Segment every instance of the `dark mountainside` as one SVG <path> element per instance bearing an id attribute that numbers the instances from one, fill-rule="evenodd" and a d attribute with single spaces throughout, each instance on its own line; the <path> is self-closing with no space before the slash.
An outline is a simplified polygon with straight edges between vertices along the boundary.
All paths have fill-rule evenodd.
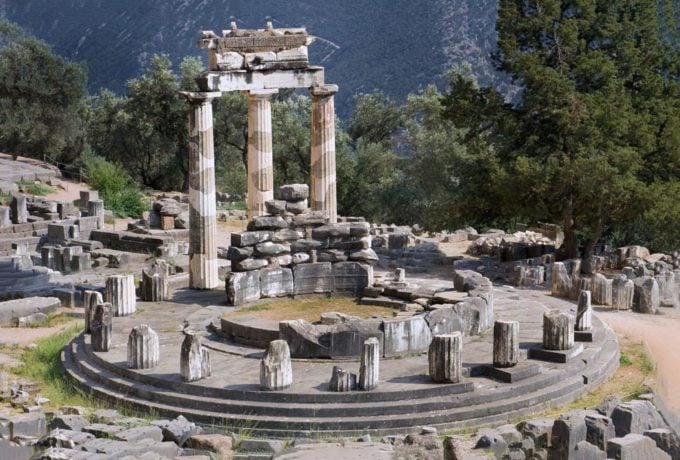
<path id="1" fill-rule="evenodd" d="M 347 115 L 355 94 L 379 89 L 398 99 L 431 83 L 443 83 L 447 69 L 467 62 L 482 84 L 500 83 L 489 61 L 489 55 L 495 46 L 496 0 L 434 0 L 417 2 L 401 0 L 375 0 L 370 2 L 354 0 L 331 1 L 325 0 L 200 0 L 115 0 L 0 0 L 0 14 L 48 42 L 56 52 L 73 60 L 86 62 L 89 69 L 89 90 L 94 93 L 105 87 L 121 93 L 128 79 L 138 75 L 141 68 L 154 53 L 167 53 L 176 65 L 184 56 L 205 56 L 195 45 L 200 30 L 227 28 L 230 15 L 237 17 L 244 28 L 263 27 L 264 16 L 271 15 L 276 26 L 306 26 L 310 34 L 322 38 L 310 48 L 312 63 L 326 66 L 327 82 L 341 85 L 338 101 L 339 113 Z"/>

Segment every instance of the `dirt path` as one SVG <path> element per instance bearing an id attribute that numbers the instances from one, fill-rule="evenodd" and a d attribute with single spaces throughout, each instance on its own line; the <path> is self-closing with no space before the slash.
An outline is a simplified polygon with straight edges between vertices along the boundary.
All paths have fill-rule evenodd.
<path id="1" fill-rule="evenodd" d="M 680 311 L 667 308 L 662 308 L 659 315 L 649 315 L 641 314 L 630 311 L 614 311 L 607 309 L 598 309 L 597 315 L 611 326 L 619 336 L 624 335 L 635 341 L 644 343 L 656 365 L 656 390 L 662 397 L 670 409 L 680 415 L 680 355 L 678 351 L 680 347 Z"/>

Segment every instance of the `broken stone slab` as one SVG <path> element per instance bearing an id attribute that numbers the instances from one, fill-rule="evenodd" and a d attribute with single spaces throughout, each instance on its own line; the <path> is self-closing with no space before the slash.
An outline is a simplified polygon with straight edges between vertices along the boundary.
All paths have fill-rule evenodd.
<path id="1" fill-rule="evenodd" d="M 289 296 L 294 294 L 293 272 L 290 268 L 264 268 L 259 271 L 260 275 L 260 295 L 267 298 L 276 297 Z"/>
<path id="2" fill-rule="evenodd" d="M 494 324 L 493 347 L 493 366 L 503 368 L 515 366 L 519 360 L 519 322 L 515 321 L 503 321 L 497 320 Z"/>
<path id="3" fill-rule="evenodd" d="M 521 422 L 519 430 L 523 436 L 523 437 L 532 439 L 536 449 L 548 448 L 551 437 L 552 429 L 555 420 L 546 418 L 541 418 L 539 419 L 532 419 Z"/>
<path id="4" fill-rule="evenodd" d="M 209 351 L 201 345 L 200 337 L 193 332 L 186 333 L 181 347 L 180 364 L 180 374 L 183 380 L 187 382 L 194 382 L 211 376 L 211 367 Z"/>
<path id="5" fill-rule="evenodd" d="M 43 436 L 47 433 L 47 425 L 45 413 L 40 412 L 34 412 L 31 413 L 15 415 L 10 418 L 9 425 L 9 435 L 10 439 L 13 439 L 21 437 L 28 437 L 39 438 Z"/>
<path id="6" fill-rule="evenodd" d="M 432 334 L 428 325 L 423 315 L 410 316 L 412 317 L 387 319 L 383 320 L 384 341 L 383 350 L 384 356 L 387 357 L 424 352 L 427 350 L 432 340 Z"/>
<path id="7" fill-rule="evenodd" d="M 162 428 L 163 440 L 173 442 L 179 446 L 182 447 L 190 437 L 197 435 L 203 432 L 202 428 L 191 422 L 181 415 L 180 415 Z"/>
<path id="8" fill-rule="evenodd" d="M 232 262 L 232 272 L 241 272 L 254 271 L 268 266 L 269 264 L 268 260 L 262 259 L 253 258 L 249 258 L 238 262 Z"/>
<path id="9" fill-rule="evenodd" d="M 261 295 L 261 286 L 260 270 L 254 270 L 256 271 L 236 272 L 230 273 L 226 285 L 227 300 L 230 305 L 240 305 L 260 299 Z"/>
<path id="10" fill-rule="evenodd" d="M 356 251 L 350 252 L 349 256 L 349 260 L 354 261 L 359 261 L 367 263 L 374 263 L 378 262 L 379 258 L 373 249 L 363 249 Z"/>
<path id="11" fill-rule="evenodd" d="M 666 453 L 673 459 L 680 459 L 680 439 L 676 433 L 672 430 L 667 428 L 658 428 L 650 430 L 646 430 L 643 434 L 655 441 L 657 447 Z"/>
<path id="12" fill-rule="evenodd" d="M 263 390 L 274 391 L 286 389 L 293 383 L 293 378 L 292 363 L 288 343 L 284 340 L 275 340 L 270 342 L 260 364 L 260 388 Z"/>
<path id="13" fill-rule="evenodd" d="M 104 303 L 102 304 L 97 304 L 94 308 L 90 324 L 91 336 L 91 345 L 93 350 L 99 352 L 108 352 L 112 345 L 112 323 L 113 313 L 111 303 Z"/>
<path id="14" fill-rule="evenodd" d="M 269 200 L 265 202 L 265 208 L 267 213 L 273 215 L 283 215 L 286 210 L 286 200 Z"/>
<path id="15" fill-rule="evenodd" d="M 340 262 L 333 265 L 332 269 L 333 279 L 333 286 L 334 292 L 339 293 L 358 295 L 367 287 L 373 285 L 373 267 L 367 264 L 363 264 L 358 262 Z"/>
<path id="16" fill-rule="evenodd" d="M 331 359 L 347 358 L 351 357 L 354 358 L 359 357 L 362 351 L 364 342 L 369 338 L 374 337 L 378 339 L 381 346 L 384 341 L 384 335 L 382 331 L 382 321 L 378 319 L 351 319 L 344 322 L 327 327 L 322 334 L 321 340 L 323 344 L 328 346 Z"/>
<path id="17" fill-rule="evenodd" d="M 651 276 L 644 276 L 633 279 L 634 286 L 633 309 L 638 312 L 642 313 L 655 314 L 659 306 L 660 302 L 659 286 L 655 278 Z"/>
<path id="18" fill-rule="evenodd" d="M 143 324 L 133 328 L 130 333 L 128 338 L 127 357 L 127 366 L 132 369 L 148 369 L 156 367 L 159 363 L 160 358 L 159 339 L 157 333 L 147 325 Z"/>
<path id="19" fill-rule="evenodd" d="M 50 424 L 50 428 L 55 429 L 69 430 L 73 431 L 78 432 L 82 431 L 82 428 L 89 425 L 89 421 L 85 417 L 81 415 L 55 415 Z M 56 447 L 62 447 L 60 446 L 53 446 Z"/>
<path id="20" fill-rule="evenodd" d="M 20 328 L 41 326 L 47 323 L 49 318 L 46 314 L 38 312 L 30 315 L 15 318 L 15 326 Z"/>
<path id="21" fill-rule="evenodd" d="M 161 428 L 152 425 L 150 426 L 146 426 L 136 427 L 117 432 L 113 437 L 114 439 L 127 442 L 138 442 L 145 439 L 150 439 L 156 442 L 161 442 L 163 439 L 163 433 Z"/>
<path id="22" fill-rule="evenodd" d="M 113 309 L 114 316 L 129 316 L 135 313 L 136 309 L 136 292 L 135 288 L 134 275 L 130 274 L 119 274 L 109 276 L 106 280 L 106 284 L 104 297 L 105 301 L 111 304 Z"/>
<path id="23" fill-rule="evenodd" d="M 658 428 L 665 428 L 666 426 L 663 420 L 654 406 L 650 401 L 642 400 L 634 400 L 628 402 L 619 404 L 613 411 L 611 417 L 615 427 L 617 437 L 623 437 L 630 433 L 642 433 L 647 430 Z"/>
<path id="24" fill-rule="evenodd" d="M 292 358 L 326 358 L 330 357 L 330 352 L 329 348 L 321 343 L 321 333 L 317 327 L 310 323 L 304 320 L 299 319 L 295 320 L 283 321 L 279 322 L 279 332 L 280 338 L 288 343 Z"/>
<path id="25" fill-rule="evenodd" d="M 117 433 L 123 430 L 121 426 L 105 424 L 98 423 L 94 423 L 86 426 L 82 429 L 84 432 L 92 434 L 98 438 L 111 438 Z"/>
<path id="26" fill-rule="evenodd" d="M 338 392 L 347 392 L 352 391 L 356 389 L 356 375 L 348 371 L 343 369 L 338 366 L 334 366 L 332 372 L 331 378 L 329 384 L 329 391 Z"/>
<path id="27" fill-rule="evenodd" d="M 366 340 L 363 345 L 360 362 L 359 382 L 358 383 L 359 389 L 366 391 L 371 391 L 378 387 L 379 373 L 380 349 L 378 338 L 373 337 Z"/>
<path id="28" fill-rule="evenodd" d="M 634 432 L 623 437 L 619 437 L 611 439 L 608 444 L 607 453 L 608 458 L 624 460 L 648 459 L 651 460 L 671 460 L 671 457 L 656 446 L 655 442 L 650 438 Z"/>
<path id="29" fill-rule="evenodd" d="M 587 439 L 587 428 L 585 418 L 588 415 L 597 415 L 594 411 L 575 410 L 562 415 L 554 421 L 551 433 L 551 454 L 556 458 L 574 458 L 576 448 L 577 444 Z"/>
<path id="30" fill-rule="evenodd" d="M 309 209 L 309 205 L 308 200 L 302 200 L 295 202 L 289 201 L 291 202 L 286 202 L 286 211 L 292 214 L 297 215 L 307 212 Z"/>
<path id="31" fill-rule="evenodd" d="M 293 272 L 295 287 L 295 295 L 319 293 L 330 293 L 333 289 L 333 279 L 332 264 L 320 262 L 318 263 L 312 263 L 297 265 L 293 267 Z"/>
<path id="32" fill-rule="evenodd" d="M 38 444 L 42 447 L 54 447 L 72 449 L 76 449 L 81 445 L 91 441 L 96 437 L 89 433 L 85 433 L 79 430 L 75 430 L 56 428 L 39 440 Z"/>
<path id="33" fill-rule="evenodd" d="M 10 216 L 10 208 L 6 206 L 0 206 L 0 228 L 7 228 L 11 226 L 12 224 Z"/>
<path id="34" fill-rule="evenodd" d="M 433 336 L 438 335 L 451 334 L 455 332 L 462 332 L 467 329 L 465 325 L 464 321 L 456 310 L 454 310 L 453 305 L 444 304 L 439 308 L 432 310 L 425 315 L 425 319 L 427 322 Z"/>

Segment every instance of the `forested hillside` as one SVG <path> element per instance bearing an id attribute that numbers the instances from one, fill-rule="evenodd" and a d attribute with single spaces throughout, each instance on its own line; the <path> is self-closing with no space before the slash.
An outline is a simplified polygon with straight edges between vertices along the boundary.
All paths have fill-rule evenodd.
<path id="1" fill-rule="evenodd" d="M 0 0 L 0 15 L 18 24 L 28 32 L 48 42 L 58 54 L 76 61 L 86 61 L 89 71 L 89 91 L 94 94 L 104 87 L 122 93 L 127 80 L 136 77 L 154 54 L 167 53 L 176 65 L 184 56 L 205 54 L 194 46 L 200 30 L 227 28 L 229 16 L 236 16 L 243 28 L 262 27 L 264 16 L 272 16 L 276 27 L 305 25 L 310 33 L 322 39 L 311 47 L 312 62 L 327 66 L 327 80 L 341 85 L 338 104 L 341 115 L 348 115 L 354 94 L 379 89 L 399 99 L 430 83 L 441 83 L 448 68 L 467 62 L 483 84 L 497 83 L 498 77 L 490 63 L 489 56 L 495 45 L 496 0 L 437 0 L 421 2 L 402 0 L 376 0 L 369 2 L 358 0 L 205 0 L 201 1 L 181 0 L 59 0 Z"/>

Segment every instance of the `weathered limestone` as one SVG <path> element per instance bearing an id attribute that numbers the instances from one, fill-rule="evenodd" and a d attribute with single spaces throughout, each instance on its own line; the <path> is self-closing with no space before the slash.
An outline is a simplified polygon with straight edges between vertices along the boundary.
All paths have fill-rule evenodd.
<path id="1" fill-rule="evenodd" d="M 144 301 L 155 302 L 159 302 L 165 300 L 168 296 L 168 287 L 167 276 L 159 270 L 155 269 L 150 270 L 144 269 L 142 273 L 141 294 Z"/>
<path id="2" fill-rule="evenodd" d="M 20 194 L 16 194 L 18 195 L 13 195 L 10 207 L 11 207 L 11 219 L 13 224 L 23 224 L 27 223 L 28 216 L 27 205 L 27 196 Z"/>
<path id="3" fill-rule="evenodd" d="M 285 340 L 274 340 L 270 342 L 260 364 L 260 389 L 272 391 L 287 389 L 292 383 L 293 377 L 292 364 L 289 346 Z"/>
<path id="4" fill-rule="evenodd" d="M 95 305 L 90 325 L 91 333 L 91 345 L 93 350 L 97 352 L 106 352 L 110 350 L 112 343 L 112 319 L 113 315 L 112 306 L 109 302 Z"/>
<path id="5" fill-rule="evenodd" d="M 134 278 L 133 274 L 122 274 L 120 275 L 112 275 L 107 278 L 105 292 L 105 301 L 111 303 L 113 310 L 114 316 L 128 316 L 133 314 L 136 310 L 136 296 Z"/>
<path id="6" fill-rule="evenodd" d="M 611 305 L 613 301 L 612 297 L 613 295 L 613 284 L 612 280 L 608 279 L 603 275 L 598 273 L 592 276 L 591 281 L 592 302 L 598 305 Z"/>
<path id="7" fill-rule="evenodd" d="M 156 367 L 159 363 L 160 356 L 159 343 L 159 339 L 157 333 L 147 325 L 140 325 L 132 329 L 128 337 L 127 360 L 127 367 L 134 369 L 147 369 Z"/>
<path id="8" fill-rule="evenodd" d="M 493 359 L 493 363 L 494 367 L 499 367 L 503 368 L 515 366 L 519 360 L 519 322 L 515 321 L 504 321 L 498 320 L 494 322 Z"/>
<path id="9" fill-rule="evenodd" d="M 612 280 L 612 306 L 617 309 L 622 310 L 628 310 L 632 308 L 634 295 L 634 284 L 632 280 L 628 280 L 625 276 L 620 276 Z"/>
<path id="10" fill-rule="evenodd" d="M 633 279 L 634 286 L 633 309 L 641 313 L 646 313 L 655 314 L 660 304 L 660 296 L 658 283 L 654 277 L 650 276 L 644 276 Z"/>
<path id="11" fill-rule="evenodd" d="M 323 211 L 327 213 L 330 223 L 337 223 L 336 172 L 335 121 L 334 96 L 338 89 L 337 85 L 326 85 L 309 88 L 312 97 L 311 144 L 311 206 L 313 210 Z"/>
<path id="12" fill-rule="evenodd" d="M 565 298 L 569 298 L 572 288 L 572 281 L 565 265 L 563 262 L 555 262 L 552 266 L 552 295 L 556 297 Z"/>
<path id="13" fill-rule="evenodd" d="M 10 208 L 6 206 L 0 206 L 0 228 L 4 228 L 9 227 L 12 223 L 10 217 Z"/>
<path id="14" fill-rule="evenodd" d="M 189 193 L 190 211 L 189 215 L 190 227 L 189 252 L 190 260 L 189 266 L 190 280 L 190 287 L 194 289 L 215 289 L 219 284 L 217 265 L 216 222 L 215 177 L 213 130 L 212 101 L 215 97 L 219 97 L 220 93 L 196 93 L 184 92 L 183 94 L 191 105 L 192 109 L 189 116 L 190 141 L 189 146 Z"/>
<path id="15" fill-rule="evenodd" d="M 184 381 L 189 382 L 198 381 L 211 375 L 211 368 L 209 351 L 201 345 L 200 337 L 193 332 L 185 333 L 185 337 L 181 347 L 180 364 L 180 375 Z"/>
<path id="16" fill-rule="evenodd" d="M 102 294 L 97 291 L 85 290 L 83 293 L 84 321 L 85 321 L 84 330 L 86 334 L 91 332 L 91 324 L 92 318 L 96 305 L 104 303 Z"/>
<path id="17" fill-rule="evenodd" d="M 550 350 L 570 350 L 574 345 L 574 317 L 568 313 L 557 310 L 552 310 L 545 313 L 543 319 L 543 348 Z"/>
<path id="18" fill-rule="evenodd" d="M 461 378 L 462 360 L 462 335 L 458 332 L 451 334 L 434 336 L 428 350 L 429 375 L 434 382 L 439 383 L 459 383 Z"/>
<path id="19" fill-rule="evenodd" d="M 374 390 L 378 386 L 379 374 L 379 362 L 380 358 L 379 343 L 378 338 L 372 337 L 364 341 L 361 357 L 359 379 L 358 385 L 361 390 L 368 391 Z"/>
<path id="20" fill-rule="evenodd" d="M 592 315 L 591 296 L 591 292 L 583 289 L 580 293 L 578 301 L 575 329 L 577 331 L 587 331 L 591 329 L 592 325 Z"/>
<path id="21" fill-rule="evenodd" d="M 249 219 L 266 214 L 266 202 L 274 198 L 273 187 L 273 157 L 271 111 L 271 98 L 278 90 L 250 91 L 248 98 L 248 155 L 247 206 Z"/>
<path id="22" fill-rule="evenodd" d="M 104 229 L 104 204 L 103 200 L 94 199 L 87 202 L 88 210 L 88 216 L 93 217 L 97 217 L 97 229 Z"/>
<path id="23" fill-rule="evenodd" d="M 348 392 L 354 390 L 356 387 L 356 374 L 354 374 L 337 366 L 333 366 L 332 375 L 329 384 L 329 390 L 336 392 Z"/>

